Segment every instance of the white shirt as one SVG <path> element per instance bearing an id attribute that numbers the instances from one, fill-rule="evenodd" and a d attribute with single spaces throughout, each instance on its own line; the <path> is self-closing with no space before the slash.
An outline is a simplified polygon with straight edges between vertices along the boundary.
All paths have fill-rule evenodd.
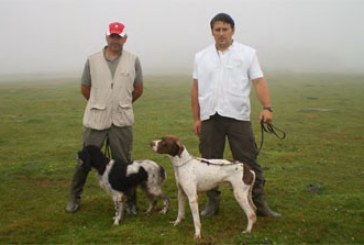
<path id="1" fill-rule="evenodd" d="M 264 76 L 259 64 L 255 49 L 245 45 L 235 42 L 227 49 L 223 52 L 217 50 L 214 44 L 209 46 L 196 54 L 194 64 L 193 79 L 197 79 L 198 83 L 198 97 L 200 108 L 200 120 L 207 120 L 211 116 L 217 113 L 222 116 L 245 121 L 250 121 L 250 95 L 252 84 L 251 80 Z"/>

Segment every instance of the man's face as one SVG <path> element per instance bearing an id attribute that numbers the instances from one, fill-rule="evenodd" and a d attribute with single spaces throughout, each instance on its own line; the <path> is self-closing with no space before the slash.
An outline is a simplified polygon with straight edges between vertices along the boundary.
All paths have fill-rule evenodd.
<path id="1" fill-rule="evenodd" d="M 222 50 L 224 50 L 230 46 L 232 42 L 232 38 L 234 33 L 234 30 L 229 23 L 224 22 L 220 21 L 218 21 L 214 23 L 212 30 L 212 36 L 214 37 L 217 49 Z"/>
<path id="2" fill-rule="evenodd" d="M 122 50 L 123 46 L 126 41 L 127 37 L 125 37 L 123 38 L 116 34 L 111 34 L 111 35 L 106 37 L 107 43 L 108 43 L 108 47 L 114 52 L 120 52 Z"/>

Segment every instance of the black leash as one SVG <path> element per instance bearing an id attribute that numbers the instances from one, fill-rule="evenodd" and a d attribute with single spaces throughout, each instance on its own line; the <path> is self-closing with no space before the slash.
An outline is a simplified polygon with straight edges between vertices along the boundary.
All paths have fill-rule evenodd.
<path id="1" fill-rule="evenodd" d="M 105 154 L 108 159 L 111 159 L 111 154 L 110 145 L 109 138 L 107 137 L 105 142 L 105 146 L 104 150 Z"/>
<path id="2" fill-rule="evenodd" d="M 276 127 L 272 124 L 264 124 L 264 122 L 261 122 L 261 142 L 259 147 L 257 151 L 257 154 L 258 156 L 263 147 L 264 141 L 264 135 L 265 131 L 267 133 L 273 134 L 278 138 L 282 140 L 286 138 L 286 132 Z"/>
<path id="3" fill-rule="evenodd" d="M 228 163 L 224 163 L 220 164 L 218 163 L 214 163 L 210 161 L 209 160 L 209 159 L 198 158 L 196 159 L 200 160 L 201 163 L 204 163 L 208 165 L 221 166 L 228 166 L 233 165 L 242 164 L 244 163 L 240 161 L 236 161 Z"/>

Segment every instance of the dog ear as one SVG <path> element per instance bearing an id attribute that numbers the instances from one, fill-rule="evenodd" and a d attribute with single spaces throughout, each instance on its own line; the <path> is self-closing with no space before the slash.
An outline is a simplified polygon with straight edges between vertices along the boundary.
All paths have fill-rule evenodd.
<path id="1" fill-rule="evenodd" d="M 80 151 L 78 151 L 78 160 L 77 158 L 78 164 L 80 164 L 83 170 L 88 173 L 91 169 L 90 157 L 86 149 L 84 148 Z"/>
<path id="2" fill-rule="evenodd" d="M 105 165 L 110 161 L 101 150 L 101 148 L 95 145 L 88 145 L 87 148 L 88 153 L 89 153 L 92 164 L 96 166 Z"/>
<path id="3" fill-rule="evenodd" d="M 182 151 L 183 153 L 184 148 L 183 144 L 178 140 L 176 141 L 176 145 L 177 145 L 179 150 L 178 151 L 178 155 L 180 158 Z"/>

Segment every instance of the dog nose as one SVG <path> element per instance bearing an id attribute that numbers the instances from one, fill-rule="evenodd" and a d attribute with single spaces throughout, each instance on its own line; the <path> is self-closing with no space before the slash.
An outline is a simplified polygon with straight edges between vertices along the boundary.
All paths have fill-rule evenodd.
<path id="1" fill-rule="evenodd" d="M 150 142 L 150 147 L 154 147 L 155 146 L 155 142 L 153 141 Z"/>

